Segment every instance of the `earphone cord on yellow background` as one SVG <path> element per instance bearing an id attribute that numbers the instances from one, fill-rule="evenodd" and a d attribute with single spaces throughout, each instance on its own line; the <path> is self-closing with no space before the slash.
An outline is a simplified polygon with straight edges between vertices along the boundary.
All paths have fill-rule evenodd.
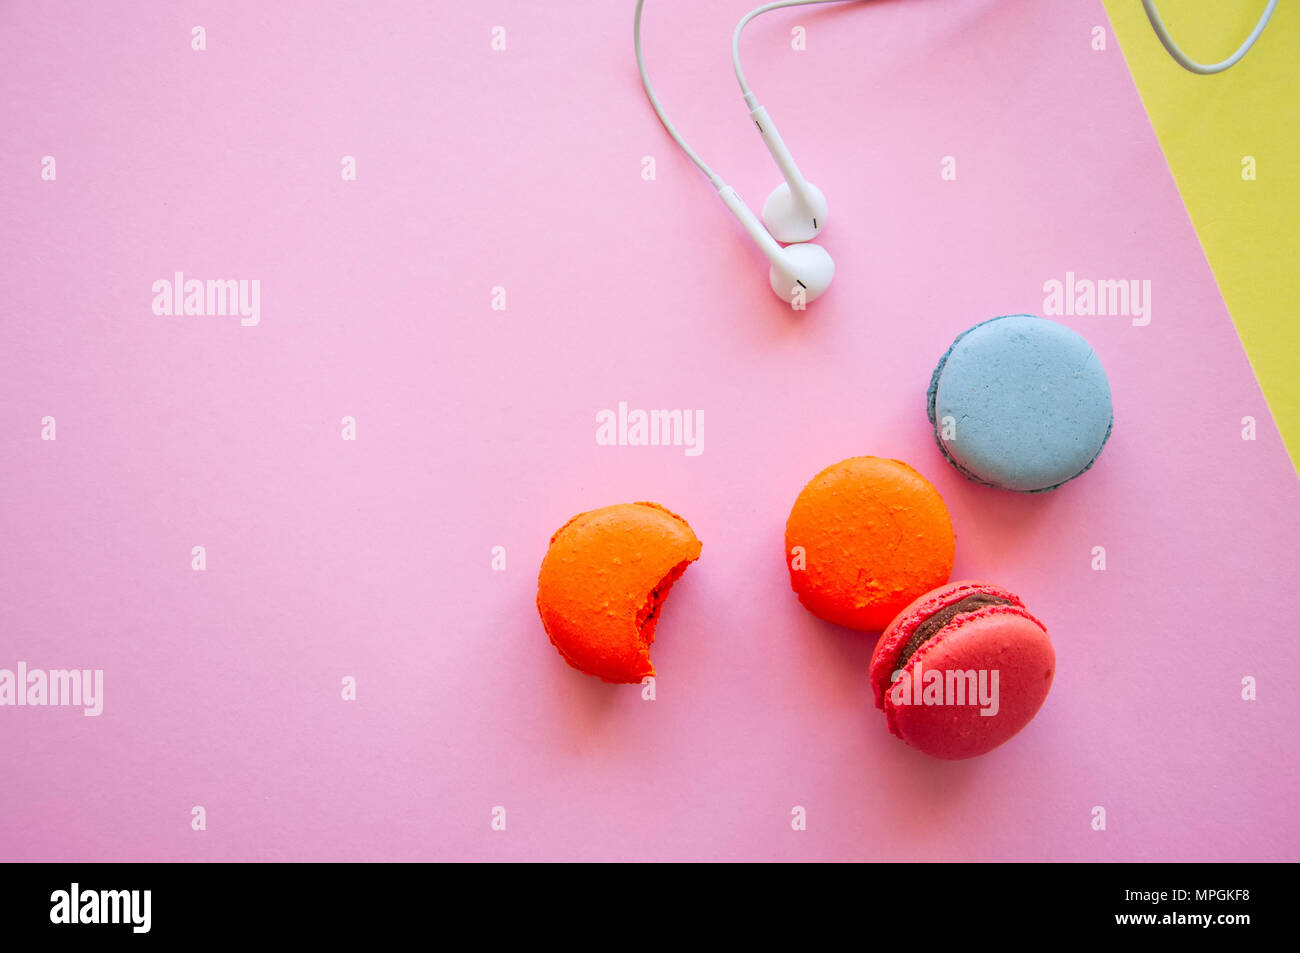
<path id="1" fill-rule="evenodd" d="M 1191 72 L 1207 75 L 1222 72 L 1234 65 L 1249 51 L 1264 30 L 1279 0 L 1269 0 L 1255 27 L 1242 45 L 1228 58 L 1216 64 L 1201 64 L 1190 59 L 1175 43 L 1156 10 L 1154 0 L 1142 0 L 1147 15 L 1157 36 L 1175 61 Z M 634 45 L 638 69 L 645 92 L 662 125 L 684 153 L 718 189 L 724 182 L 688 144 L 665 114 L 647 74 L 641 46 L 641 23 L 644 0 L 637 0 L 634 18 Z M 755 18 L 765 13 L 784 8 L 833 2 L 847 2 L 847 0 L 778 0 L 751 10 L 741 18 L 734 30 L 732 38 L 732 57 L 735 74 L 746 103 L 751 110 L 756 106 L 756 100 L 746 81 L 740 60 L 740 39 L 746 25 Z"/>
<path id="2" fill-rule="evenodd" d="M 1155 8 L 1154 0 L 1143 0 L 1144 7 L 1152 26 L 1160 40 L 1175 61 L 1191 72 L 1204 75 L 1215 74 L 1226 70 L 1238 62 L 1251 48 L 1265 28 L 1277 4 L 1277 0 L 1270 0 L 1256 25 L 1244 43 L 1228 58 L 1216 64 L 1202 64 L 1189 59 L 1173 40 Z"/>

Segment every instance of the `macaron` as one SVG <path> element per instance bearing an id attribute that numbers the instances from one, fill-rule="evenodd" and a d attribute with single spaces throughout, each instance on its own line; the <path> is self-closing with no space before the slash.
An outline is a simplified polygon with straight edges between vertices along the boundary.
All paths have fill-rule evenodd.
<path id="1" fill-rule="evenodd" d="M 649 652 L 663 603 L 672 585 L 701 553 L 702 545 L 686 520 L 654 502 L 637 502 L 610 506 L 578 514 L 563 525 L 552 537 L 539 571 L 537 604 L 543 627 L 553 645 L 571 666 L 611 683 L 637 683 L 656 673 Z"/>
<path id="2" fill-rule="evenodd" d="M 976 483 L 1021 492 L 1046 492 L 1073 480 L 1093 466 L 1112 432 L 1113 414 L 1109 381 L 1096 352 L 1081 335 L 1060 323 L 1029 315 L 1009 315 L 979 323 L 957 337 L 935 367 L 927 393 L 928 413 L 940 451 L 958 471 Z"/>
<path id="3" fill-rule="evenodd" d="M 955 539 L 949 514 L 939 493 L 920 473 L 902 461 L 863 455 L 843 460 L 818 473 L 799 493 L 786 524 L 785 547 L 792 588 L 809 611 L 830 622 L 865 631 L 881 631 L 902 608 L 922 594 L 948 580 L 954 564 Z"/>
<path id="4" fill-rule="evenodd" d="M 1021 599 L 1009 590 L 980 581 L 957 581 L 920 596 L 894 619 L 878 642 L 869 667 L 877 707 L 885 711 L 889 732 L 926 754 L 945 759 L 963 759 L 985 754 L 1012 738 L 1034 718 L 1048 695 L 1055 672 L 1055 653 L 1045 626 L 1026 609 Z"/>

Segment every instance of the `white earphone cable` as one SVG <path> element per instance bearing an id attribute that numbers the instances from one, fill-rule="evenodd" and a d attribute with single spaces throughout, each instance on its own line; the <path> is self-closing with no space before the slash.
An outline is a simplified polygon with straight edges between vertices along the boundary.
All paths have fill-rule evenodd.
<path id="1" fill-rule="evenodd" d="M 741 66 L 739 48 L 741 35 L 746 25 L 758 16 L 771 11 L 789 7 L 832 2 L 847 2 L 847 0 L 778 0 L 752 10 L 743 16 L 735 28 L 732 39 L 732 55 L 734 70 L 743 95 L 751 109 L 755 106 L 756 101 L 747 83 Z"/>
<path id="2" fill-rule="evenodd" d="M 1256 25 L 1244 43 L 1228 58 L 1216 64 L 1202 64 L 1189 59 L 1173 40 L 1155 8 L 1154 0 L 1142 0 L 1145 10 L 1153 28 L 1159 39 L 1176 62 L 1191 72 L 1204 75 L 1219 73 L 1236 64 L 1251 48 L 1265 28 L 1277 4 L 1277 0 L 1270 0 Z"/>
<path id="3" fill-rule="evenodd" d="M 1225 71 L 1242 59 L 1258 39 L 1267 25 L 1279 0 L 1269 0 L 1255 27 L 1242 45 L 1228 58 L 1214 64 L 1202 64 L 1192 60 L 1177 46 L 1155 8 L 1154 0 L 1142 0 L 1145 11 L 1157 36 L 1175 61 L 1191 72 L 1206 75 Z M 718 189 L 726 185 L 688 144 L 665 114 L 647 74 L 641 47 L 641 23 L 644 0 L 637 0 L 634 18 L 634 45 L 638 69 L 645 92 L 662 125 L 684 153 Z M 746 24 L 764 13 L 784 8 L 849 0 L 777 0 L 752 10 L 743 16 L 733 31 L 732 42 L 732 57 L 735 74 L 746 103 L 751 109 L 755 107 L 756 100 L 746 81 L 740 60 L 740 39 Z"/>
<path id="4" fill-rule="evenodd" d="M 722 180 L 687 143 L 666 115 L 650 82 L 644 62 L 641 41 L 641 23 L 644 0 L 637 0 L 634 17 L 634 45 L 639 75 L 648 98 L 662 125 L 683 152 L 718 189 L 722 188 L 725 184 Z M 845 2 L 845 0 L 778 0 L 755 9 L 746 14 L 737 25 L 733 34 L 732 49 L 734 67 L 739 84 L 748 104 L 753 107 L 752 96 L 741 68 L 739 56 L 739 44 L 741 33 L 750 20 L 766 12 L 787 7 L 833 2 Z"/>
<path id="5" fill-rule="evenodd" d="M 648 77 L 644 63 L 641 44 L 641 19 L 644 0 L 637 0 L 634 21 L 634 45 L 639 73 L 646 94 L 662 125 L 685 154 L 709 179 L 715 188 L 721 189 L 725 184 L 687 143 L 664 113 Z"/>

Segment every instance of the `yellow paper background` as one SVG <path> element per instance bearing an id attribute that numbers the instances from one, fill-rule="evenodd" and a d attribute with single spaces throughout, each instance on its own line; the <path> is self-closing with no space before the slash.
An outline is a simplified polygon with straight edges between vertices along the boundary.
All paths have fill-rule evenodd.
<path id="1" fill-rule="evenodd" d="M 1173 60 L 1156 37 L 1139 0 L 1104 0 L 1113 28 L 1237 330 L 1295 465 L 1300 447 L 1300 380 L 1296 361 L 1300 350 L 1300 291 L 1297 229 L 1300 225 L 1300 80 L 1300 12 L 1291 0 L 1282 0 L 1258 42 L 1238 64 L 1221 74 L 1202 76 L 1186 71 Z M 1265 0 L 1164 0 L 1155 4 L 1172 37 L 1188 57 L 1202 63 L 1218 62 L 1231 54 L 1246 38 L 1264 8 Z M 1243 160 L 1247 156 L 1255 157 L 1256 181 L 1242 180 Z"/>

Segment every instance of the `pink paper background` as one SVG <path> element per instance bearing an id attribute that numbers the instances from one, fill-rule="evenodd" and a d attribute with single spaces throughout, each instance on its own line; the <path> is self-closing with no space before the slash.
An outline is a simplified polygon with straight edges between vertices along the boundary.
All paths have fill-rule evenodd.
<path id="1" fill-rule="evenodd" d="M 1108 23 L 1100 2 L 894 0 L 769 14 L 745 34 L 745 72 L 833 211 L 822 240 L 839 264 L 833 289 L 795 317 L 768 290 L 763 262 L 655 120 L 639 88 L 631 48 L 632 3 L 19 3 L 0 8 L 0 667 L 104 668 L 106 712 L 0 708 L 0 857 L 7 859 L 1297 859 L 1297 637 L 1294 615 L 1298 485 L 1115 42 L 1092 52 L 1091 27 Z M 958 533 L 957 572 L 1015 587 L 1052 631 L 1060 667 L 1040 717 L 1010 744 L 974 762 L 933 762 L 889 736 L 864 679 L 873 639 L 816 620 L 791 595 L 782 556 L 783 522 L 801 485 L 826 464 L 866 452 L 912 461 L 945 495 Z M 958 331 L 995 314 L 1042 311 L 1042 283 L 1070 271 L 1092 278 L 1151 278 L 1154 319 L 1064 318 L 1097 348 L 1112 379 L 1117 427 L 1097 468 L 1057 494 L 1023 497 L 972 486 L 941 460 L 923 413 L 931 367 Z M 656 641 L 657 701 L 571 671 L 547 642 L 533 606 L 536 571 L 551 532 L 577 511 L 637 498 L 658 500 L 689 518 L 704 553 L 671 594 Z M 645 55 L 666 107 L 695 147 L 757 208 L 778 177 L 743 111 L 727 57 L 730 28 L 754 0 L 648 2 Z M 595 413 L 618 403 L 705 411 L 705 452 L 595 445 Z M 152 315 L 151 282 L 179 270 L 192 277 L 261 279 L 262 321 Z M 357 156 L 359 180 L 341 181 L 340 156 Z M 807 26 L 808 51 L 790 50 L 792 25 Z M 1258 678 L 1258 702 L 1240 700 L 1242 676 Z M 207 572 L 189 569 L 193 545 L 207 546 Z M 344 414 L 358 418 L 357 442 L 339 439 Z M 958 181 L 940 181 L 943 155 L 957 157 Z M 42 416 L 57 417 L 58 441 L 39 439 Z M 1258 441 L 1240 439 L 1242 416 L 1259 419 Z M 358 679 L 358 701 L 339 699 L 343 675 Z M 492 26 L 507 27 L 507 52 L 490 50 Z M 492 286 L 507 288 L 508 311 L 490 310 Z M 39 179 L 45 154 L 57 157 L 57 182 Z M 507 547 L 508 571 L 490 570 L 494 545 Z M 207 27 L 207 51 L 190 50 L 194 24 Z M 192 806 L 206 807 L 208 830 L 190 830 Z M 489 829 L 495 805 L 508 808 L 507 831 Z M 807 808 L 808 830 L 791 830 L 792 806 Z M 656 157 L 657 181 L 641 180 L 642 156 Z M 1107 808 L 1108 830 L 1091 830 L 1093 806 Z M 1089 568 L 1100 544 L 1110 568 Z"/>

